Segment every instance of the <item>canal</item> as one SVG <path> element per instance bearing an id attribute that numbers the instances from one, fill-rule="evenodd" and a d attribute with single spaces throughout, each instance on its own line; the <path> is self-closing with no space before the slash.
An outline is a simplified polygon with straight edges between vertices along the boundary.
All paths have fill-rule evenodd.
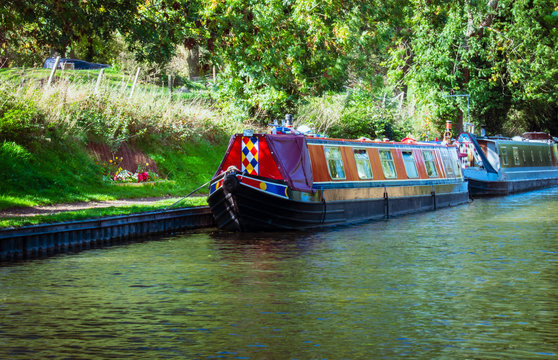
<path id="1" fill-rule="evenodd" d="M 0 266 L 0 359 L 98 359 L 119 358 L 148 359 L 398 359 L 463 358 L 486 359 L 543 359 L 558 358 L 558 187 L 513 196 L 476 200 L 464 206 L 314 232 L 234 234 L 208 229 L 149 241 Z"/>

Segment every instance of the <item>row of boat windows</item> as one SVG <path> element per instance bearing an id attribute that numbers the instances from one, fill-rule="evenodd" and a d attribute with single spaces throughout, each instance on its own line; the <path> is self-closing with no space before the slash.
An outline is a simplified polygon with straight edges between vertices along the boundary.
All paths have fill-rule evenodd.
<path id="1" fill-rule="evenodd" d="M 325 146 L 324 150 L 330 176 L 335 180 L 345 179 L 346 177 L 340 148 Z M 373 175 L 369 157 L 367 150 L 363 149 L 354 148 L 353 153 L 359 178 L 363 180 L 368 180 L 373 179 Z M 379 154 L 382 171 L 386 179 L 397 179 L 397 173 L 391 150 L 379 150 Z M 418 178 L 419 176 L 414 155 L 412 151 L 402 151 L 403 162 L 408 178 Z M 429 150 L 422 150 L 422 154 L 426 170 L 429 177 L 435 178 L 439 176 L 436 167 L 433 152 Z M 457 166 L 453 165 L 447 153 L 442 151 L 442 160 L 445 164 L 448 177 L 452 177 L 459 176 Z"/>
<path id="2" fill-rule="evenodd" d="M 533 149 L 521 149 L 517 147 L 512 147 L 511 152 L 512 157 L 514 166 L 521 166 L 521 158 L 524 165 L 529 164 L 533 165 L 538 163 L 542 165 L 545 164 L 550 164 L 550 157 L 543 155 L 543 148 Z M 500 146 L 499 150 L 500 156 L 500 160 L 503 166 L 507 166 L 512 164 L 509 158 L 509 152 L 508 148 L 504 146 Z"/>

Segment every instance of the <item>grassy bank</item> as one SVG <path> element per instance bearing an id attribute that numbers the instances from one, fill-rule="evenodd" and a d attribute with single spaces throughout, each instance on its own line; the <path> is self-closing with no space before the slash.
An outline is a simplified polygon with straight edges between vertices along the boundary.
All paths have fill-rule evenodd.
<path id="1" fill-rule="evenodd" d="M 162 200 L 150 205 L 136 205 L 113 207 L 85 209 L 81 210 L 70 211 L 54 214 L 25 217 L 8 217 L 0 219 L 0 228 L 17 227 L 47 223 L 52 223 L 88 219 L 102 217 L 122 215 L 167 209 L 165 208 L 202 206 L 207 205 L 205 197 L 184 198 L 179 202 L 175 199 L 170 199 Z"/>
<path id="2" fill-rule="evenodd" d="M 210 179 L 218 165 L 225 150 L 230 134 L 240 129 L 225 121 L 214 109 L 205 90 L 191 91 L 187 97 L 170 98 L 158 87 L 147 84 L 140 85 L 132 97 L 128 86 L 118 86 L 118 80 L 107 81 L 95 92 L 94 75 L 86 81 L 61 78 L 53 85 L 45 87 L 45 71 L 35 71 L 27 77 L 18 76 L 15 70 L 0 72 L 0 209 L 18 206 L 33 206 L 65 202 L 159 196 L 182 196 Z M 158 180 L 140 184 L 127 183 L 119 184 L 107 180 L 107 171 L 119 171 L 107 167 L 108 163 L 93 156 L 88 146 L 92 143 L 106 145 L 113 157 L 125 145 L 148 157 L 157 168 Z M 135 162 L 133 168 L 125 169 L 133 172 L 141 170 L 141 164 Z M 72 72 L 85 78 L 84 73 Z"/>

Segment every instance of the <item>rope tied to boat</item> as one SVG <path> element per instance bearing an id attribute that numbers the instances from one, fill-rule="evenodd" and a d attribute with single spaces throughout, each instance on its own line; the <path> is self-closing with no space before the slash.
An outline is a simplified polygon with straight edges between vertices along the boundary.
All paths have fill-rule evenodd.
<path id="1" fill-rule="evenodd" d="M 185 196 L 181 198 L 177 201 L 166 208 L 163 210 L 165 211 L 170 209 L 190 196 L 199 190 L 208 185 L 212 181 L 210 180 L 189 193 Z"/>

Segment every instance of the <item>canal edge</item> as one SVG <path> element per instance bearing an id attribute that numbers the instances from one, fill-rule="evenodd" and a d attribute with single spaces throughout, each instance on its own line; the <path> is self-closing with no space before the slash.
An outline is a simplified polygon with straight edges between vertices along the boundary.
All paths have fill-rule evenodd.
<path id="1" fill-rule="evenodd" d="M 32 225 L 19 228 L 0 229 L 0 264 L 4 262 L 46 257 L 70 251 L 74 252 L 99 247 L 110 246 L 125 241 L 141 239 L 145 236 L 163 234 L 177 231 L 214 226 L 213 216 L 208 206 L 202 206 L 155 211 L 56 223 Z"/>

